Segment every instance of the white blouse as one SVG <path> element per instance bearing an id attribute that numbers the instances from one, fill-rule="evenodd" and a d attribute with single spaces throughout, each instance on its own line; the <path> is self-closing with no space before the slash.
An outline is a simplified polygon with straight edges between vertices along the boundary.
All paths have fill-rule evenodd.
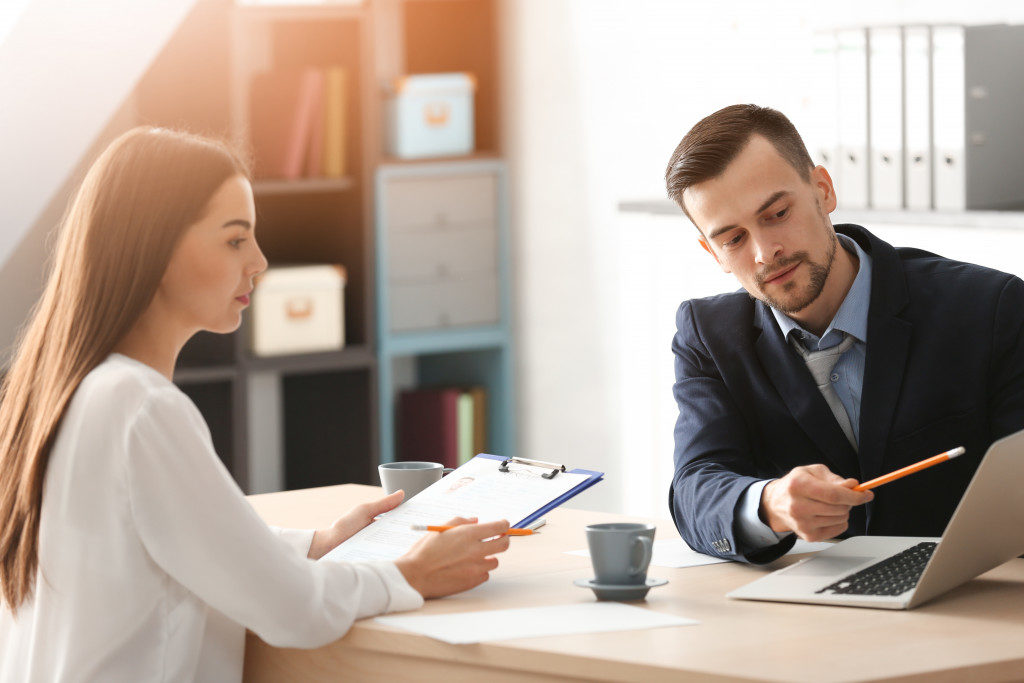
<path id="1" fill-rule="evenodd" d="M 114 353 L 83 380 L 67 410 L 51 453 L 44 489 L 39 544 L 39 569 L 32 598 L 13 613 L 0 602 L 0 681 L 240 681 L 246 627 L 274 646 L 312 648 L 342 637 L 355 619 L 388 611 L 418 608 L 424 602 L 392 563 L 317 563 L 306 558 L 313 531 L 271 530 L 254 512 L 214 451 L 209 431 L 198 410 L 182 392 L 151 367 Z"/>

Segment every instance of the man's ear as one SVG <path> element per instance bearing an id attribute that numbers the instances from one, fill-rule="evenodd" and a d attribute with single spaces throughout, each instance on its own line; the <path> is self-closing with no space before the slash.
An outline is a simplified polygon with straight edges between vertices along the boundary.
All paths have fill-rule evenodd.
<path id="1" fill-rule="evenodd" d="M 836 209 L 837 205 L 837 199 L 833 182 L 828 172 L 824 167 L 819 165 L 812 169 L 810 180 L 816 191 L 822 208 L 826 213 L 830 213 Z"/>

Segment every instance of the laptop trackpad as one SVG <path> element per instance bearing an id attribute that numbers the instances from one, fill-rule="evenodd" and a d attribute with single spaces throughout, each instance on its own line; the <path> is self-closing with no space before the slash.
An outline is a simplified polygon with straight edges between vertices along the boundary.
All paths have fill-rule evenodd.
<path id="1" fill-rule="evenodd" d="M 848 573 L 857 567 L 878 558 L 872 557 L 834 556 L 817 556 L 804 562 L 780 571 L 788 576 L 808 576 L 841 575 Z"/>

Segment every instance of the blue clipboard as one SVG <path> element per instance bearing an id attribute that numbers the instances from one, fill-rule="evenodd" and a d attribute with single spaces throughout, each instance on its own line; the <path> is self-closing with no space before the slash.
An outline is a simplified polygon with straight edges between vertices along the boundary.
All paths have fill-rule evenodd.
<path id="1" fill-rule="evenodd" d="M 552 471 L 563 471 L 569 473 L 587 475 L 587 478 L 571 489 L 542 506 L 522 520 L 511 525 L 514 529 L 524 527 L 565 502 L 603 479 L 604 473 L 585 469 L 576 469 L 568 470 L 564 466 L 551 463 L 541 463 L 545 465 L 551 465 L 556 469 Z M 491 459 L 500 462 L 509 461 L 522 463 L 535 466 L 538 461 L 533 461 L 515 458 L 507 458 L 502 456 L 480 453 L 475 458 Z"/>

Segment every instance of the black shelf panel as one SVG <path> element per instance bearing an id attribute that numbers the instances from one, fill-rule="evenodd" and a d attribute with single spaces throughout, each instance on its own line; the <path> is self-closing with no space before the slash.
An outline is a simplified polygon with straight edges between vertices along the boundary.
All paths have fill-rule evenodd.
<path id="1" fill-rule="evenodd" d="M 376 357 L 366 345 L 357 345 L 334 351 L 263 357 L 245 356 L 243 362 L 246 369 L 254 371 L 275 371 L 284 374 L 297 374 L 362 369 L 368 368 L 376 364 Z"/>
<path id="2" fill-rule="evenodd" d="M 305 488 L 346 483 L 376 484 L 371 415 L 371 373 L 367 370 L 286 376 L 282 380 L 284 427 L 285 442 L 288 446 L 285 461 L 285 484 L 287 489 Z"/>

